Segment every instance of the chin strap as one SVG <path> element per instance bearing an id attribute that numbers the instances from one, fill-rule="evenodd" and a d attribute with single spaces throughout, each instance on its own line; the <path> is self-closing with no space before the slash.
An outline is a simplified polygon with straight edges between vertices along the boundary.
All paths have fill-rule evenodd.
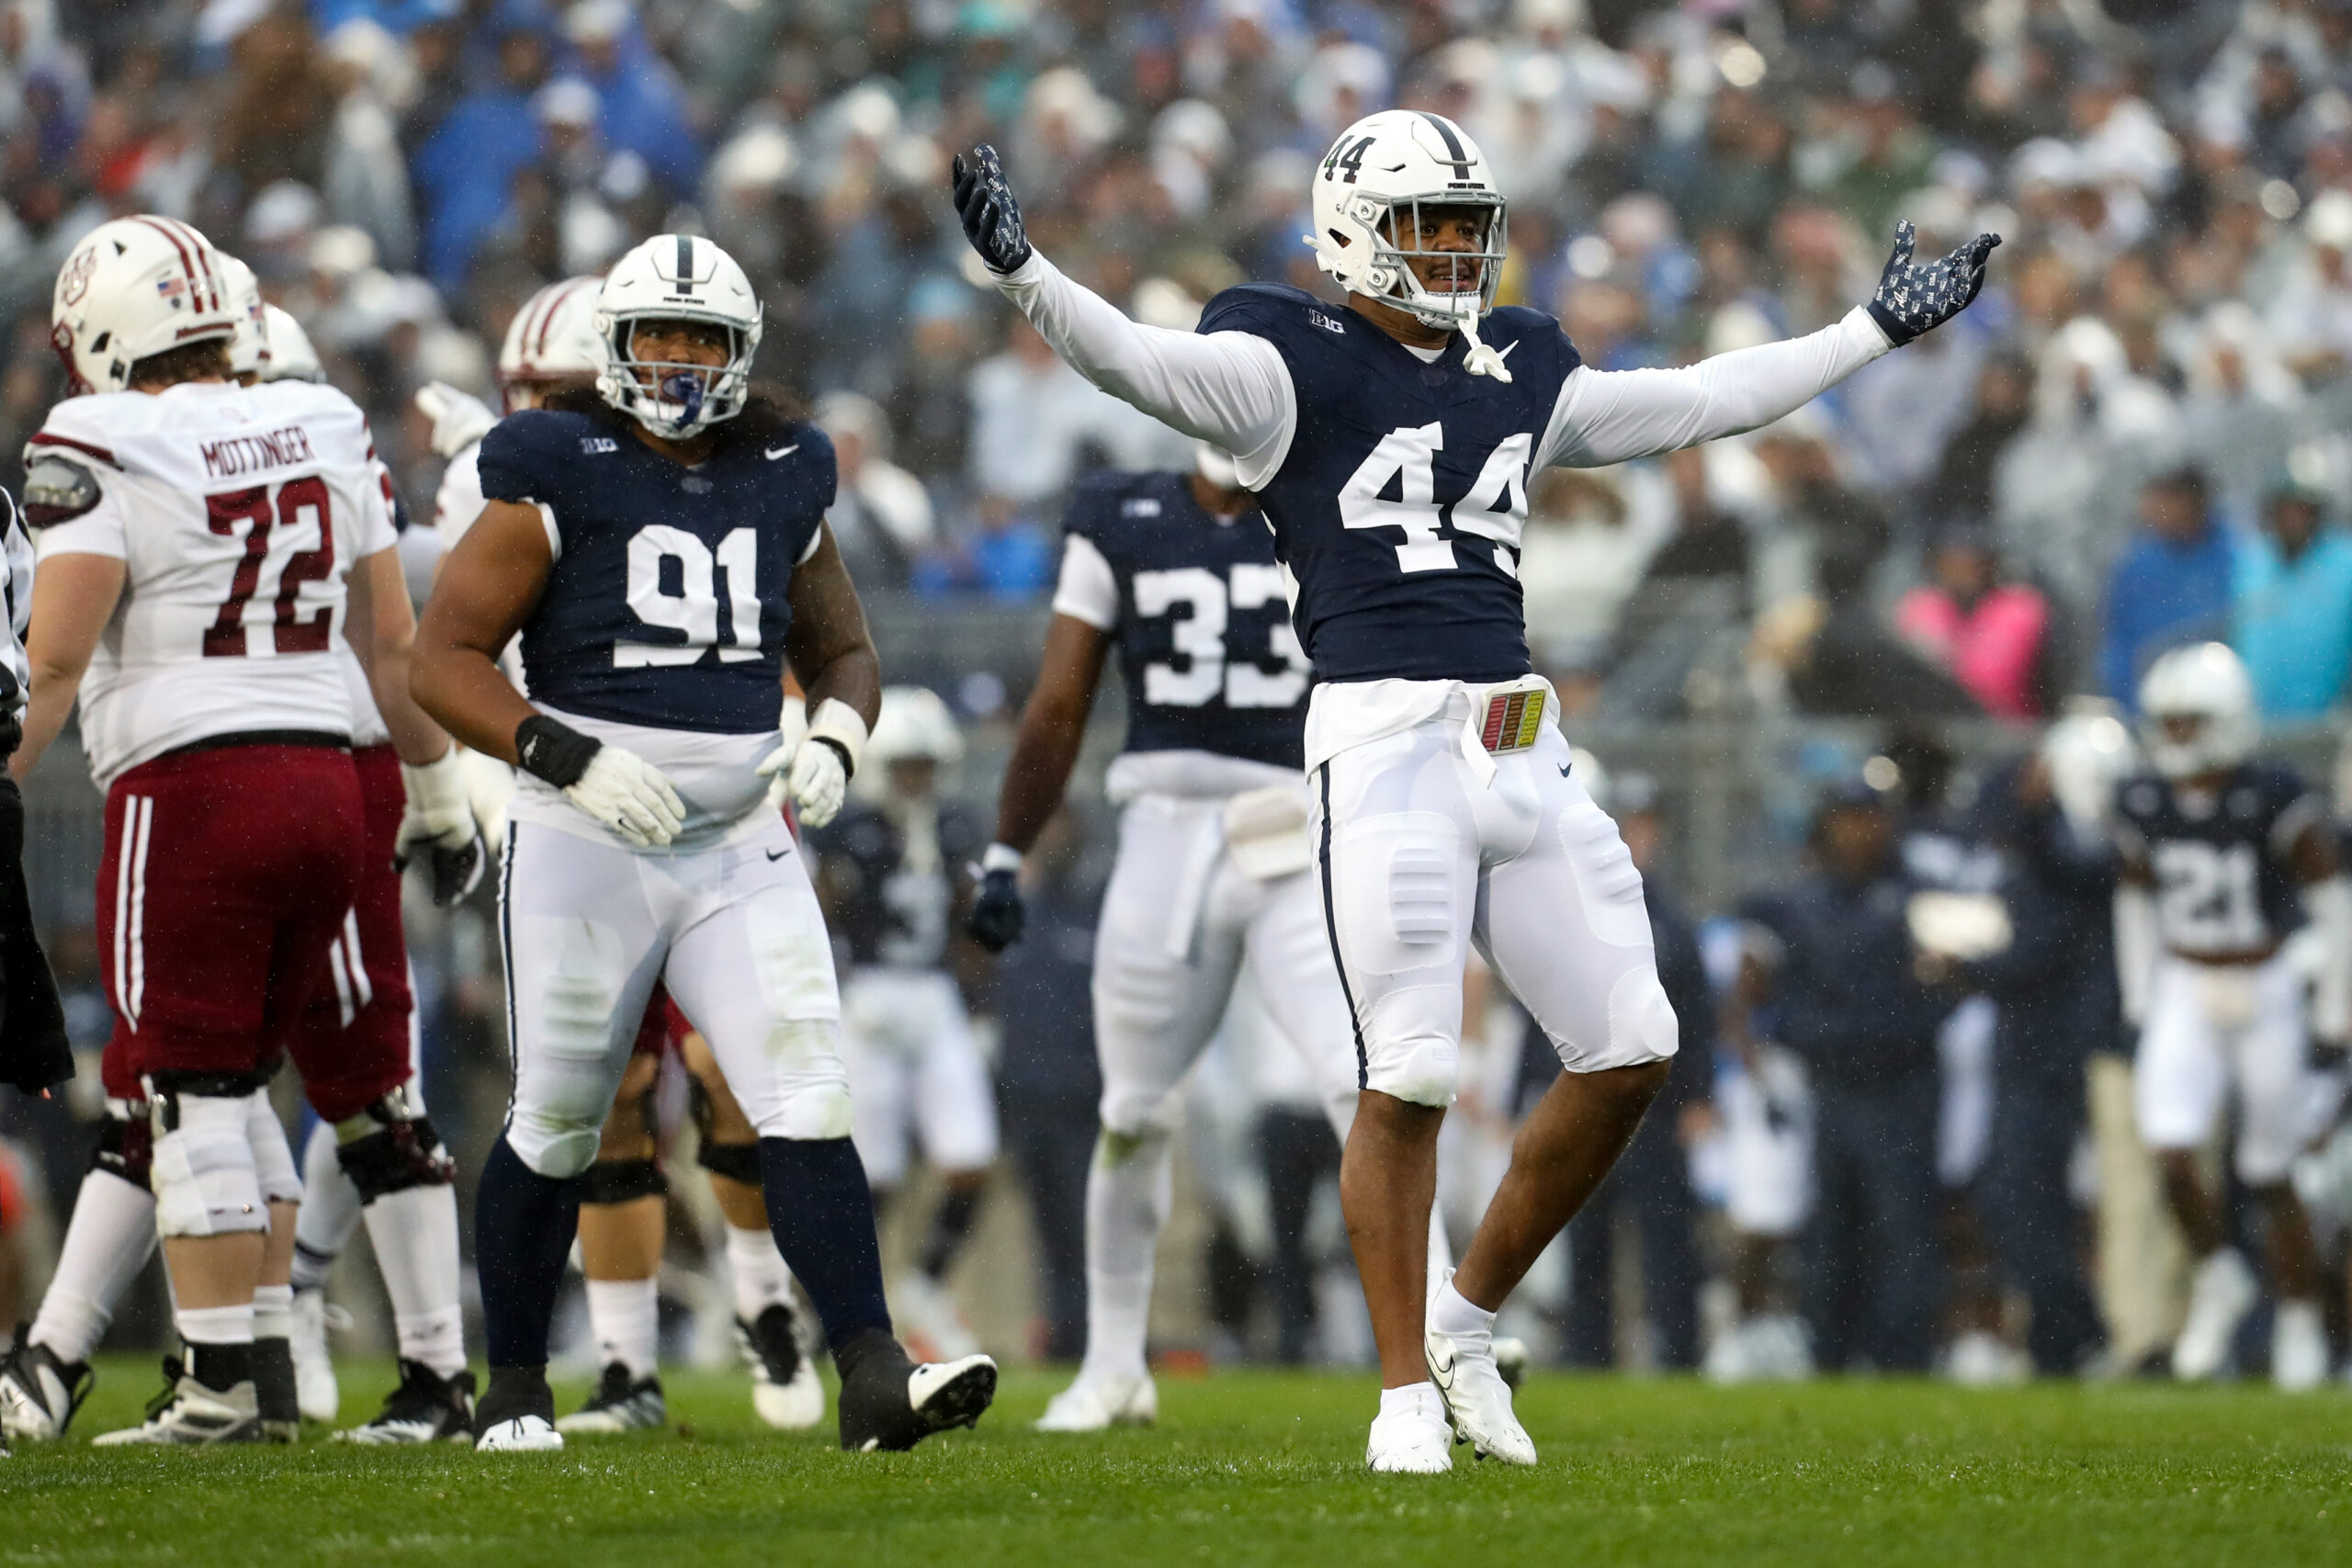
<path id="1" fill-rule="evenodd" d="M 1468 345 L 1464 360 L 1464 369 L 1468 375 L 1490 377 L 1504 384 L 1510 384 L 1513 379 L 1504 362 L 1504 355 L 1481 342 L 1477 334 L 1476 319 L 1475 314 L 1463 320 L 1459 328 Z"/>

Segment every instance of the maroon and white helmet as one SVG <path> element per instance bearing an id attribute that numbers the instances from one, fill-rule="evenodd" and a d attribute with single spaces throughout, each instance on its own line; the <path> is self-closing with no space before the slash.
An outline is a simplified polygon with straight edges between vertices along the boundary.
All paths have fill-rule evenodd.
<path id="1" fill-rule="evenodd" d="M 141 360 L 197 341 L 233 339 L 243 310 L 220 253 L 199 231 L 176 220 L 151 214 L 109 220 L 92 231 L 73 251 L 59 272 L 53 292 L 51 342 L 70 375 L 74 394 L 126 390 L 132 367 Z"/>
<path id="2" fill-rule="evenodd" d="M 604 280 L 594 276 L 574 276 L 543 288 L 527 299 L 510 322 L 497 362 L 497 378 L 507 412 L 515 412 L 514 389 L 534 383 L 594 379 L 603 368 L 605 350 L 594 322 L 597 298 Z"/>
<path id="3" fill-rule="evenodd" d="M 217 256 L 237 311 L 237 329 L 231 341 L 229 355 L 232 375 L 243 379 L 249 377 L 260 381 L 269 379 L 272 347 L 266 308 L 254 273 L 242 259 L 223 253 Z"/>

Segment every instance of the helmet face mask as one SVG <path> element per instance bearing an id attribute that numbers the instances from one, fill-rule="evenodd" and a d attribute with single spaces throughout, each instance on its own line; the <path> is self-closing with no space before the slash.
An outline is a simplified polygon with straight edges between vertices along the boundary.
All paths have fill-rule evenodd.
<path id="1" fill-rule="evenodd" d="M 1350 291 L 1407 311 L 1428 327 L 1475 333 L 1476 320 L 1492 306 L 1507 251 L 1507 202 L 1494 185 L 1483 155 L 1463 130 L 1442 117 L 1419 111 L 1388 110 L 1367 117 L 1340 133 L 1311 183 L 1315 232 L 1306 237 L 1321 267 Z M 1472 243 L 1448 243 L 1449 220 L 1473 218 Z"/>
<path id="2" fill-rule="evenodd" d="M 2153 766 L 2166 778 L 2184 780 L 2226 772 L 2250 759 L 2260 739 L 2252 682 L 2237 655 L 2223 643 L 2207 643 L 2172 649 L 2152 664 L 2141 688 L 2142 741 Z"/>
<path id="3" fill-rule="evenodd" d="M 632 417 L 654 434 L 671 440 L 687 440 L 740 413 L 748 400 L 751 365 L 762 334 L 762 309 L 741 268 L 718 245 L 696 236 L 661 234 L 623 255 L 608 274 L 597 296 L 594 324 L 605 354 L 595 385 L 606 404 Z M 718 364 L 638 356 L 639 328 L 655 323 L 707 323 L 725 333 L 724 359 Z"/>

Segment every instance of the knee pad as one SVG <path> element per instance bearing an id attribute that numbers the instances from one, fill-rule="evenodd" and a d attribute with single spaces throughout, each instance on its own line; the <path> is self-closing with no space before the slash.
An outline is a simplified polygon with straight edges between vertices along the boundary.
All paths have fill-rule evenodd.
<path id="1" fill-rule="evenodd" d="M 110 1111 L 100 1121 L 88 1167 L 91 1171 L 105 1171 L 144 1190 L 152 1190 L 153 1131 L 151 1122 L 144 1114 L 135 1117 L 120 1117 Z"/>
<path id="2" fill-rule="evenodd" d="M 696 1163 L 705 1170 L 745 1185 L 758 1187 L 763 1181 L 757 1144 L 714 1144 L 706 1139 L 697 1145 Z"/>
<path id="3" fill-rule="evenodd" d="M 264 1092 L 256 1090 L 247 1098 L 247 1135 L 254 1152 L 257 1185 L 265 1203 L 300 1202 L 304 1195 L 301 1177 L 283 1125 Z"/>
<path id="4" fill-rule="evenodd" d="M 1435 985 L 1391 989 L 1374 1003 L 1363 1032 L 1365 1055 L 1363 1087 L 1416 1104 L 1442 1107 L 1453 1103 L 1459 1077 L 1460 990 L 1453 985 Z"/>
<path id="5" fill-rule="evenodd" d="M 428 1118 L 419 1115 L 396 1118 L 347 1141 L 342 1141 L 343 1127 L 338 1128 L 337 1161 L 360 1193 L 363 1205 L 394 1193 L 421 1187 L 451 1185 L 454 1180 L 454 1163 Z"/>
<path id="6" fill-rule="evenodd" d="M 840 1025 L 832 1019 L 783 1021 L 772 1028 L 766 1047 L 775 1091 L 773 1108 L 758 1118 L 759 1135 L 801 1141 L 829 1141 L 852 1135 L 852 1103 L 840 1046 Z"/>
<path id="7" fill-rule="evenodd" d="M 245 1099 L 163 1091 L 153 1100 L 152 1184 L 157 1200 L 156 1220 L 159 1235 L 194 1237 L 266 1231 L 268 1219 L 248 1123 L 249 1109 Z"/>
<path id="8" fill-rule="evenodd" d="M 670 1190 L 668 1179 L 656 1160 L 650 1158 L 598 1159 L 580 1175 L 579 1197 L 582 1204 L 619 1204 L 650 1197 L 664 1197 Z"/>

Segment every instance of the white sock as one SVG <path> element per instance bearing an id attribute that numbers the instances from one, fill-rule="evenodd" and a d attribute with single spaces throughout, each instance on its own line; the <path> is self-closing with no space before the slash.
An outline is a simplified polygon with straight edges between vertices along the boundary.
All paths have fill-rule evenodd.
<path id="1" fill-rule="evenodd" d="M 182 1339 L 195 1346 L 250 1344 L 254 1340 L 254 1304 L 250 1302 L 232 1305 L 198 1309 L 181 1307 L 175 1312 L 175 1325 Z"/>
<path id="2" fill-rule="evenodd" d="M 780 1303 L 790 1304 L 792 1277 L 775 1243 L 772 1233 L 763 1227 L 748 1229 L 727 1226 L 726 1254 L 732 1280 L 737 1314 L 746 1323 L 753 1322 L 765 1308 Z"/>
<path id="3" fill-rule="evenodd" d="M 600 1364 L 621 1363 L 635 1380 L 653 1375 L 658 1369 L 659 1306 L 658 1279 L 586 1281 L 590 1324 L 597 1342 Z"/>
<path id="4" fill-rule="evenodd" d="M 447 1379 L 465 1367 L 460 1297 L 459 1228 L 454 1189 L 447 1185 L 413 1187 L 380 1197 L 362 1211 L 394 1315 L 400 1356 L 424 1365 Z"/>
<path id="5" fill-rule="evenodd" d="M 305 1195 L 298 1215 L 292 1283 L 296 1290 L 322 1289 L 334 1265 L 347 1247 L 361 1220 L 361 1194 L 341 1167 L 334 1128 L 322 1122 L 314 1125 L 304 1149 L 302 1177 Z"/>
<path id="6" fill-rule="evenodd" d="M 1172 1141 L 1165 1131 L 1152 1131 L 1133 1141 L 1125 1158 L 1111 1159 L 1109 1134 L 1100 1140 L 1090 1172 L 1087 1193 L 1088 1338 L 1081 1373 L 1097 1377 L 1137 1377 L 1147 1373 L 1147 1340 L 1157 1243 L 1172 1204 Z"/>
<path id="7" fill-rule="evenodd" d="M 283 1339 L 290 1337 L 293 1287 L 289 1285 L 257 1285 L 254 1298 L 254 1336 L 255 1339 Z"/>
<path id="8" fill-rule="evenodd" d="M 1440 1422 L 1445 1419 L 1442 1399 L 1433 1382 L 1424 1382 L 1396 1388 L 1383 1388 L 1380 1398 L 1380 1415 L 1384 1417 L 1403 1414 L 1419 1414 Z"/>
<path id="9" fill-rule="evenodd" d="M 92 1170 L 85 1176 L 52 1278 L 28 1336 L 66 1363 L 85 1361 L 104 1336 L 121 1296 L 135 1280 L 156 1247 L 153 1193 L 104 1170 Z"/>
<path id="10" fill-rule="evenodd" d="M 1447 1335 L 1459 1337 L 1491 1336 L 1496 1314 L 1477 1306 L 1464 1297 L 1449 1278 L 1430 1304 L 1428 1314 L 1430 1326 Z"/>

